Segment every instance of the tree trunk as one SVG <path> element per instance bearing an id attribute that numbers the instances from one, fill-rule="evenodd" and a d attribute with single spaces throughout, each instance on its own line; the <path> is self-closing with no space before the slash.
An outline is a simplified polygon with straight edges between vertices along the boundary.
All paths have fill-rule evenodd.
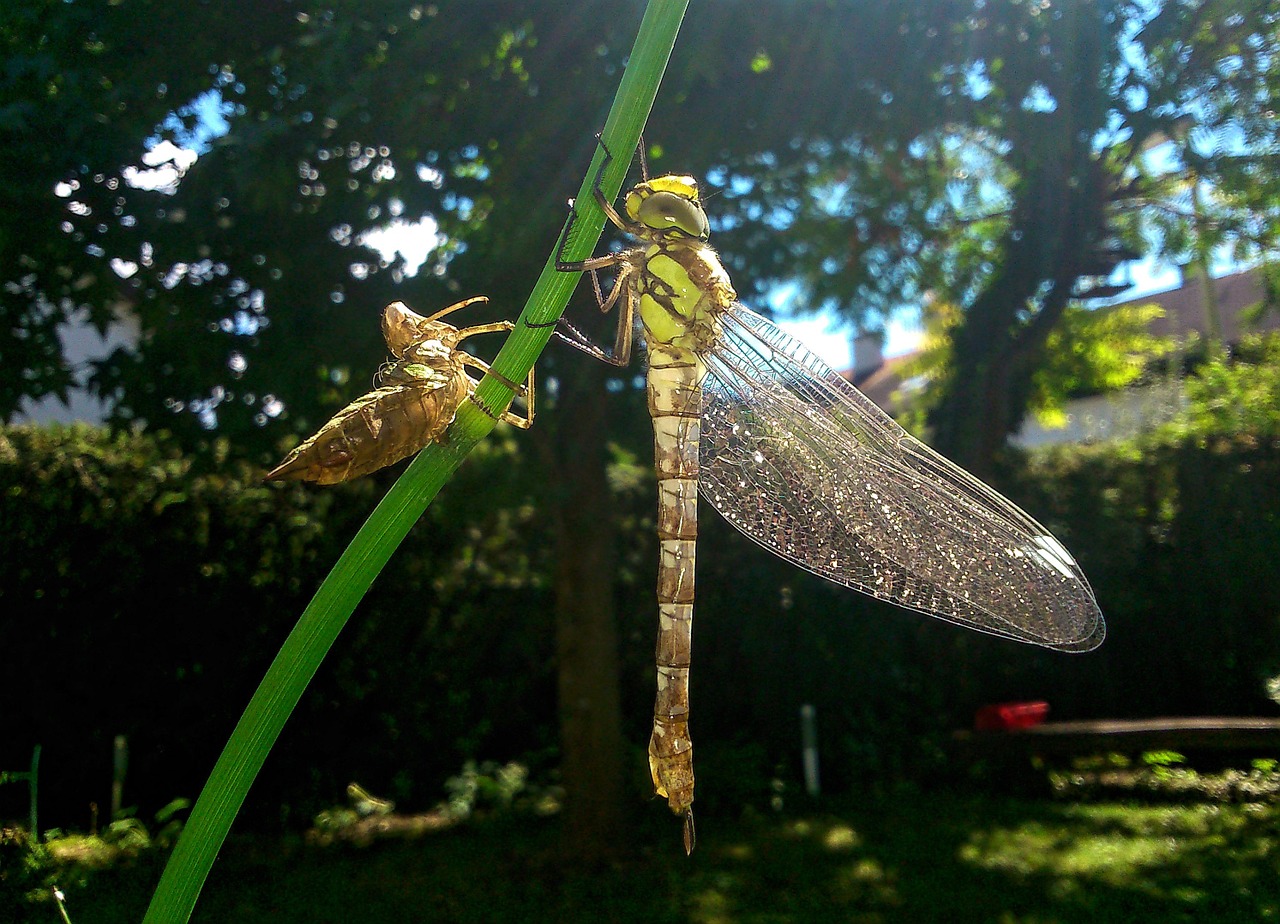
<path id="1" fill-rule="evenodd" d="M 553 454 L 558 458 L 556 529 L 557 561 L 555 573 L 556 637 L 563 780 L 566 792 L 565 816 L 566 852 L 584 859 L 597 859 L 617 849 L 624 822 L 624 767 L 619 686 L 619 658 L 614 599 L 615 522 L 606 474 L 605 446 L 607 393 L 599 371 L 588 367 L 566 385 L 559 411 L 561 433 L 573 434 L 558 440 Z"/>
<path id="2" fill-rule="evenodd" d="M 1014 141 L 1008 162 L 1019 178 L 1011 190 L 1014 200 L 1011 220 L 1001 247 L 999 263 L 954 334 L 953 374 L 943 399 L 929 415 L 936 447 L 981 477 L 989 476 L 1008 437 L 1017 432 L 1028 409 L 1033 376 L 1049 333 L 1060 319 L 1079 277 L 1097 273 L 1097 252 L 1108 236 L 1106 208 L 1117 174 L 1093 149 L 1093 138 L 1106 126 L 1111 102 L 1102 81 L 1112 49 L 1106 38 L 1110 4 L 1072 6 L 1071 69 L 1052 83 L 1053 109 L 1010 116 L 1008 129 Z M 1028 85 L 1010 77 L 1012 92 L 1025 92 Z"/>
<path id="3" fill-rule="evenodd" d="M 1019 189 L 1015 218 L 1004 241 L 1002 263 L 968 310 L 953 336 L 953 372 L 943 397 L 929 417 L 934 447 L 981 478 L 989 478 L 1008 437 L 1017 432 L 1027 412 L 1035 372 L 1048 335 L 1062 316 L 1075 284 L 1095 247 L 1105 236 L 1105 178 L 1085 148 L 1071 158 L 1053 159 L 1038 165 Z"/>

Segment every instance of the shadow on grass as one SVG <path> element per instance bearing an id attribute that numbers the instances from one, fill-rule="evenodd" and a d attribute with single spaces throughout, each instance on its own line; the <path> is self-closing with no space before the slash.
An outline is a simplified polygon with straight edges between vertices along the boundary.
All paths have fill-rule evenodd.
<path id="1" fill-rule="evenodd" d="M 506 921 L 781 922 L 834 921 L 883 922 L 960 921 L 1026 922 L 1261 921 L 1280 919 L 1280 809 L 1261 805 L 1126 806 L 1023 802 L 935 793 L 832 803 L 823 812 L 788 818 L 701 818 L 698 850 L 686 860 L 665 814 L 656 809 L 625 835 L 633 851 L 590 871 L 562 860 L 556 821 L 500 820 L 366 848 L 305 846 L 301 841 L 232 840 L 224 850 L 192 919 L 205 922 Z M 75 924 L 139 920 L 161 866 L 141 859 L 131 867 L 98 874 L 69 896 Z"/>

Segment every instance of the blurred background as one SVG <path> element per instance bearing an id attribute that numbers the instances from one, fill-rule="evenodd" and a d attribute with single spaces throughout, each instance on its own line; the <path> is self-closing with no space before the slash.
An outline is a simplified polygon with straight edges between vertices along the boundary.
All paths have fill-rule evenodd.
<path id="1" fill-rule="evenodd" d="M 700 808 L 712 814 L 769 808 L 801 788 L 800 706 L 813 705 L 826 793 L 954 785 L 970 775 L 947 744 L 984 704 L 1044 699 L 1053 719 L 1280 714 L 1280 318 L 1277 10 L 1243 0 L 918 0 L 902 3 L 707 0 L 690 9 L 645 135 L 650 172 L 698 176 L 718 247 L 743 301 L 794 331 L 916 434 L 1014 499 L 1061 538 L 1088 574 L 1110 628 L 1101 650 L 1071 657 L 977 635 L 831 586 L 770 556 L 707 513 L 700 545 L 693 692 Z M 28 0 L 0 11 L 0 418 L 0 642 L 8 691 L 0 708 L 0 766 L 22 768 L 41 744 L 41 827 L 88 828 L 92 801 L 107 810 L 115 736 L 130 743 L 125 801 L 145 817 L 177 796 L 195 797 L 259 679 L 324 575 L 402 467 L 331 490 L 261 484 L 261 474 L 369 384 L 385 353 L 377 322 L 384 304 L 401 299 L 423 314 L 476 293 L 491 298 L 456 324 L 515 317 L 548 256 L 588 162 L 643 11 L 641 2 L 135 2 Z M 468 762 L 515 762 L 564 805 L 578 844 L 616 843 L 648 796 L 644 756 L 653 692 L 655 536 L 651 438 L 639 365 L 619 372 L 553 342 L 541 360 L 537 426 L 527 433 L 501 428 L 473 455 L 410 534 L 337 643 L 256 782 L 236 830 L 299 831 L 356 780 L 410 812 L 431 809 Z M 568 313 L 603 341 L 609 330 L 581 285 Z M 8 786 L 0 817 L 22 817 L 26 802 Z M 585 721 L 563 705 L 584 694 L 598 705 Z M 492 359 L 499 337 L 467 345 Z"/>

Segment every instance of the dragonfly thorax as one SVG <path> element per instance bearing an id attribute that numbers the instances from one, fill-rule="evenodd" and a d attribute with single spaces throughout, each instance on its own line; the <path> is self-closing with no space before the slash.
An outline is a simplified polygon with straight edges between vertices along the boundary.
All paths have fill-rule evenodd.
<path id="1" fill-rule="evenodd" d="M 450 362 L 453 357 L 454 349 L 438 339 L 431 339 L 412 346 L 403 352 L 404 358 L 436 366 L 442 366 Z"/>
<path id="2" fill-rule="evenodd" d="M 720 336 L 719 318 L 733 302 L 736 296 L 728 276 L 713 249 L 702 241 L 676 240 L 653 244 L 644 251 L 641 271 L 635 278 L 638 311 L 642 321 L 646 339 L 651 349 L 659 343 L 698 353 L 710 350 Z"/>

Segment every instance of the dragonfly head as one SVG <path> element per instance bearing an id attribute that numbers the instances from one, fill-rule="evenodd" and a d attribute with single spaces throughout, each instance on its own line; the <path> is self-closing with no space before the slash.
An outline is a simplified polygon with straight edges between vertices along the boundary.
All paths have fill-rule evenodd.
<path id="1" fill-rule="evenodd" d="M 628 193 L 625 202 L 625 210 L 631 221 L 638 223 L 650 232 L 653 238 L 663 239 L 683 237 L 705 240 L 709 237 L 709 222 L 700 202 L 696 181 L 690 176 L 667 175 L 639 184 Z"/>

